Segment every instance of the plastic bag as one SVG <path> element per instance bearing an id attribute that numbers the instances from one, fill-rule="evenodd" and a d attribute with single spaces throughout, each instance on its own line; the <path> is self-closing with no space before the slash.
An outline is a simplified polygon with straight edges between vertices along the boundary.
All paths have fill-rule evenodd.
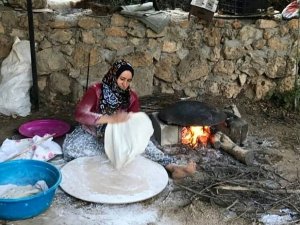
<path id="1" fill-rule="evenodd" d="M 32 85 L 31 64 L 30 46 L 30 42 L 26 40 L 22 41 L 17 37 L 7 58 L 4 59 L 1 66 L 0 81 L 1 79 L 0 88 L 0 113 L 8 116 L 13 115 L 17 115 L 25 117 L 30 114 L 31 108 L 30 98 L 29 94 L 29 90 Z"/>
<path id="2" fill-rule="evenodd" d="M 296 1 L 294 1 L 289 4 L 283 9 L 282 13 L 282 17 L 285 19 L 299 18 L 299 3 L 300 1 L 298 0 Z"/>
<path id="3" fill-rule="evenodd" d="M 105 146 L 105 152 L 107 156 L 111 162 L 114 168 L 119 169 L 127 165 L 134 160 L 136 156 L 144 152 L 149 142 L 150 138 L 153 133 L 153 129 L 152 122 L 146 114 L 142 112 L 136 113 L 131 113 L 129 120 L 125 122 L 121 123 L 112 124 L 108 124 L 105 131 L 105 138 L 104 142 Z"/>

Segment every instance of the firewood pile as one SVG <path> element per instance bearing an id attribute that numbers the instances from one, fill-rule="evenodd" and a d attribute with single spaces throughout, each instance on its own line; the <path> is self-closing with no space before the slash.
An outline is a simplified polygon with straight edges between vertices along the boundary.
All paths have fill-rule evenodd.
<path id="1" fill-rule="evenodd" d="M 195 176 L 180 182 L 176 183 L 178 187 L 190 193 L 191 202 L 196 201 L 206 201 L 219 206 L 227 210 L 235 213 L 235 218 L 241 217 L 252 220 L 256 218 L 260 218 L 262 214 L 280 214 L 282 209 L 288 209 L 292 214 L 293 222 L 300 222 L 300 179 L 290 181 L 279 175 L 276 171 L 261 165 L 248 166 L 238 163 L 230 163 L 222 161 L 216 161 L 205 165 L 201 169 Z"/>

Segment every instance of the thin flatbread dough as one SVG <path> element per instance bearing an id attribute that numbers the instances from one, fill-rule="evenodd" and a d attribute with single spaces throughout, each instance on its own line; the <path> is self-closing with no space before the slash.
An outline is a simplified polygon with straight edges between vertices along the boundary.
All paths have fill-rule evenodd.
<path id="1" fill-rule="evenodd" d="M 89 157 L 81 157 L 69 162 L 61 169 L 62 177 L 61 187 L 64 191 L 72 196 L 85 201 L 97 203 L 116 204 L 132 203 L 148 199 L 158 194 L 165 188 L 168 183 L 168 175 L 163 166 L 141 156 L 136 157 L 131 163 L 120 170 L 114 169 L 108 159 L 103 155 L 99 156 Z"/>
<path id="2" fill-rule="evenodd" d="M 147 114 L 141 112 L 136 113 L 131 113 L 128 121 L 121 123 L 112 124 L 108 124 L 105 131 L 104 144 L 105 152 L 115 169 L 119 169 L 127 165 L 138 155 L 144 152 L 147 145 L 154 130 L 153 129 L 152 123 Z"/>

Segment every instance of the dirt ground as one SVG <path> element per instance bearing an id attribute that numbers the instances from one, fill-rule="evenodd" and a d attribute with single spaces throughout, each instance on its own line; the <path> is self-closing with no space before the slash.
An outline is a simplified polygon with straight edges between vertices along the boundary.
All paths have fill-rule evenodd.
<path id="1" fill-rule="evenodd" d="M 229 224 L 260 224 L 256 218 L 250 219 L 243 219 L 241 215 L 230 215 L 226 209 L 210 203 L 202 201 L 191 201 L 192 195 L 190 192 L 181 188 L 170 178 L 169 183 L 165 190 L 156 196 L 148 200 L 138 203 L 118 205 L 112 205 L 89 203 L 74 198 L 68 195 L 59 188 L 51 206 L 46 212 L 34 218 L 26 220 L 8 222 L 0 220 L 0 224 L 19 225 L 33 224 L 70 225 L 82 224 L 101 225 L 127 225 L 131 224 L 138 225 L 173 225 L 186 224 L 190 225 Z M 286 179 L 291 180 L 297 178 L 300 167 L 300 119 L 299 114 L 279 108 L 268 102 L 255 102 L 245 99 L 225 99 L 218 97 L 210 97 L 204 96 L 197 99 L 221 108 L 231 104 L 236 104 L 244 120 L 248 121 L 249 129 L 247 142 L 244 147 L 250 150 L 263 150 L 267 152 L 266 157 L 269 167 L 275 168 L 280 175 Z M 13 138 L 18 137 L 18 127 L 24 122 L 35 119 L 48 118 L 57 118 L 62 119 L 68 122 L 72 125 L 76 125 L 73 119 L 73 112 L 74 106 L 64 103 L 57 103 L 48 105 L 41 104 L 39 111 L 30 113 L 31 115 L 24 118 L 20 117 L 15 118 L 4 116 L 0 116 L 0 144 L 7 138 Z M 148 112 L 158 110 L 179 99 L 178 96 L 154 96 L 141 99 L 142 106 L 142 110 Z M 197 167 L 197 174 L 203 173 L 203 167 L 198 162 Z M 59 166 L 63 165 L 62 159 L 57 159 L 53 161 Z M 60 138 L 55 141 L 61 144 L 63 140 Z"/>

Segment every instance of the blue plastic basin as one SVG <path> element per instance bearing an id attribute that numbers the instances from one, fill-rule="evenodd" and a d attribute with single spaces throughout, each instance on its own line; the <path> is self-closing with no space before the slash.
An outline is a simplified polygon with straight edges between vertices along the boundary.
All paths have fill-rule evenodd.
<path id="1" fill-rule="evenodd" d="M 46 191 L 42 191 L 34 195 L 20 198 L 8 199 L 0 198 L 0 219 L 5 220 L 18 220 L 30 218 L 38 215 L 43 212 L 49 208 L 52 202 L 57 188 L 61 181 L 61 172 L 53 165 L 49 163 L 41 161 L 33 160 L 14 160 L 12 161 L 0 163 L 0 185 L 10 184 L 21 185 L 33 185 L 40 180 L 44 180 L 47 184 L 49 189 Z"/>

